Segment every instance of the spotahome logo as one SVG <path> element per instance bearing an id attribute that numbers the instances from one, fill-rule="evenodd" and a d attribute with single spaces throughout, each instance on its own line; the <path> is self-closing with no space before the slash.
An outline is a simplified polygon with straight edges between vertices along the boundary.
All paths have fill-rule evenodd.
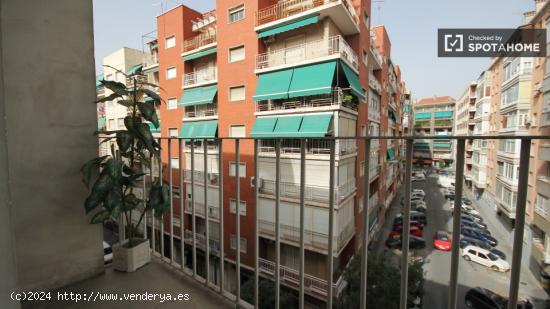
<path id="1" fill-rule="evenodd" d="M 546 57 L 546 29 L 438 29 L 438 56 L 441 57 L 540 57 Z"/>

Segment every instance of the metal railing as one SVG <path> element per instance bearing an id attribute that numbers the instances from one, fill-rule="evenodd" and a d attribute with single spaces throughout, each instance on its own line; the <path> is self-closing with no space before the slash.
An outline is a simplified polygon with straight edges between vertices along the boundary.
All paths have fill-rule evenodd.
<path id="1" fill-rule="evenodd" d="M 306 150 L 306 154 L 311 155 L 330 155 L 330 142 L 320 139 L 313 139 L 308 142 Z M 357 150 L 356 140 L 338 140 L 336 146 L 338 155 L 343 155 L 354 154 Z M 296 140 L 284 140 L 280 150 L 281 154 L 290 155 L 296 155 L 300 154 L 300 142 Z M 271 140 L 263 140 L 258 143 L 260 144 L 259 151 L 262 154 L 275 154 L 276 148 L 275 141 Z"/>
<path id="2" fill-rule="evenodd" d="M 337 87 L 336 86 L 330 94 L 299 97 L 290 99 L 283 101 L 275 101 L 271 100 L 259 101 L 256 104 L 256 112 L 269 112 L 298 111 L 312 109 L 312 108 L 333 107 L 342 106 L 357 111 L 357 104 L 347 100 L 347 97 L 351 95 L 351 90 Z"/>
<path id="3" fill-rule="evenodd" d="M 327 308 L 332 308 L 333 299 L 344 289 L 345 283 L 319 279 L 305 272 L 305 253 L 306 241 L 313 242 L 318 237 L 327 241 L 327 253 L 338 252 L 348 237 L 354 237 L 355 224 L 347 224 L 346 228 L 338 232 L 336 205 L 343 196 L 342 191 L 346 194 L 355 192 L 355 183 L 344 189 L 336 185 L 336 140 L 353 140 L 358 142 L 363 153 L 371 153 L 371 140 L 390 139 L 405 140 L 404 188 L 403 197 L 403 233 L 400 260 L 401 284 L 399 309 L 406 309 L 408 302 L 409 233 L 411 204 L 411 184 L 414 136 L 327 137 L 323 139 L 330 143 L 330 153 L 328 161 L 328 186 L 321 195 L 328 210 L 328 234 L 318 235 L 305 230 L 305 199 L 312 196 L 311 187 L 306 186 L 306 151 L 307 139 L 300 139 L 300 157 L 298 161 L 300 182 L 289 188 L 288 184 L 281 182 L 281 139 L 276 137 L 275 166 L 275 180 L 270 183 L 275 199 L 273 221 L 267 224 L 259 219 L 259 211 L 255 211 L 254 205 L 260 205 L 261 186 L 247 181 L 224 182 L 224 173 L 219 174 L 219 209 L 223 209 L 225 193 L 231 192 L 227 198 L 235 199 L 236 214 L 240 214 L 241 190 L 253 190 L 253 203 L 248 199 L 247 214 L 252 216 L 253 227 L 250 232 L 240 231 L 241 216 L 233 214 L 224 219 L 224 211 L 219 211 L 219 229 L 215 236 L 210 234 L 209 223 L 197 230 L 197 208 L 203 208 L 205 221 L 209 222 L 210 213 L 205 208 L 208 203 L 208 186 L 195 190 L 194 182 L 201 176 L 207 182 L 207 173 L 191 178 L 190 192 L 181 192 L 181 196 L 188 196 L 192 207 L 190 220 L 184 220 L 184 199 L 173 199 L 173 186 L 183 187 L 184 174 L 191 173 L 182 169 L 182 155 L 178 156 L 180 168 L 157 168 L 147 172 L 147 177 L 159 177 L 170 184 L 170 213 L 163 216 L 168 220 L 153 219 L 155 213 L 148 213 L 143 224 L 151 227 L 151 231 L 161 231 L 152 233 L 145 229 L 145 237 L 151 240 L 153 254 L 186 274 L 191 274 L 197 281 L 215 290 L 241 306 L 245 304 L 240 295 L 242 262 L 241 255 L 253 254 L 252 263 L 254 285 L 252 305 L 258 309 L 259 287 L 259 276 L 266 273 L 275 280 L 275 307 L 279 308 L 280 285 L 292 279 L 299 290 L 299 307 L 304 309 L 304 294 L 315 290 L 326 303 Z M 512 198 L 514 205 L 515 223 L 509 284 L 508 309 L 515 309 L 518 302 L 527 198 L 531 141 L 541 139 L 550 140 L 548 136 L 499 136 L 425 136 L 421 138 L 437 140 L 446 139 L 456 141 L 456 157 L 454 210 L 456 214 L 452 218 L 452 244 L 459 244 L 461 231 L 460 216 L 463 191 L 465 156 L 465 145 L 467 140 L 521 140 L 517 195 Z M 252 171 L 242 176 L 259 179 L 259 139 L 247 138 L 213 138 L 223 151 L 218 154 L 219 166 L 225 166 L 230 162 L 238 167 L 243 160 L 248 163 Z M 369 212 L 361 212 L 362 229 L 358 254 L 361 260 L 359 308 L 367 308 L 367 260 L 372 253 L 368 251 L 369 237 Z M 458 277 L 460 255 L 459 246 L 452 246 L 448 292 L 448 309 L 457 309 Z M 287 231 L 291 231 L 292 242 L 298 244 L 299 256 L 299 268 L 295 270 L 281 265 L 281 241 L 287 239 Z M 298 210 L 297 226 L 288 227 L 281 223 L 281 197 L 290 192 L 299 199 L 295 203 Z M 271 234 L 270 242 L 274 247 L 274 262 L 266 262 L 266 258 L 260 255 L 260 233 L 267 226 Z M 248 237 L 248 249 L 241 253 L 241 242 L 237 241 L 233 250 L 224 241 L 228 225 L 237 239 Z M 181 155 L 184 150 L 184 139 L 162 138 L 158 142 L 172 154 L 175 146 Z M 227 290 L 224 281 L 226 277 L 224 268 L 227 263 L 235 265 L 235 290 Z M 341 273 L 341 269 L 335 272 L 333 254 L 328 254 L 326 260 L 328 278 Z M 368 181 L 362 181 L 364 196 L 371 196 Z M 195 171 L 195 154 L 192 146 L 190 160 L 191 171 Z M 229 179 L 241 179 L 241 168 L 236 168 Z M 202 264 L 201 275 L 197 270 L 198 257 L 210 261 Z M 210 266 L 218 262 L 215 279 L 210 276 Z M 203 170 L 208 170 L 208 151 L 204 151 Z M 369 209 L 374 199 L 363 199 L 363 209 Z M 371 168 L 369 160 L 362 167 L 365 176 Z M 387 206 L 396 193 L 391 191 L 384 202 Z M 211 255 L 225 257 L 225 263 L 219 263 L 219 259 L 210 259 Z M 175 238 L 184 239 L 176 253 Z M 143 180 L 143 194 L 146 199 L 148 182 Z M 198 204 L 194 194 L 204 194 L 204 199 Z M 224 153 L 232 152 L 229 159 L 224 159 Z M 190 247 L 192 253 L 186 256 L 185 249 Z M 176 255 L 181 255 L 181 263 L 176 262 Z M 174 235 L 174 227 L 178 228 L 180 235 Z M 197 249 L 203 250 L 205 254 L 197 255 Z M 241 143 L 246 152 L 241 156 Z M 174 214 L 175 209 L 181 210 L 179 215 Z M 205 246 L 205 239 L 209 239 L 209 246 Z M 165 250 L 166 245 L 170 246 L 170 250 Z M 165 222 L 173 222 L 168 227 Z M 164 235 L 162 239 L 158 239 L 158 235 Z M 224 185 L 233 187 L 224 189 Z M 169 155 L 166 159 L 170 163 Z"/>
<path id="4" fill-rule="evenodd" d="M 308 61 L 317 58 L 325 57 L 333 55 L 338 55 L 348 62 L 353 68 L 358 69 L 358 56 L 341 35 L 331 36 L 331 37 L 301 44 L 296 46 L 285 48 L 275 50 L 256 55 L 256 69 L 264 69 L 279 66 L 299 63 L 304 61 Z"/>
<path id="5" fill-rule="evenodd" d="M 380 83 L 376 78 L 372 72 L 369 72 L 369 86 L 371 86 L 374 90 L 380 94 L 381 94 L 382 90 L 382 87 Z"/>
<path id="6" fill-rule="evenodd" d="M 329 201 L 330 187 L 306 185 L 305 187 L 304 198 L 309 201 L 325 202 Z M 335 200 L 339 201 L 343 200 L 355 191 L 356 187 L 356 183 L 355 178 L 351 178 L 345 183 L 334 188 L 334 194 Z M 300 189 L 301 185 L 298 183 L 280 182 L 279 193 L 281 197 L 296 198 L 300 198 Z M 276 193 L 276 180 L 271 180 L 261 179 L 260 193 L 265 194 L 269 194 L 271 195 Z"/>
<path id="7" fill-rule="evenodd" d="M 358 18 L 353 7 L 353 6 L 349 0 L 285 0 L 256 11 L 256 26 L 268 23 L 307 11 L 330 3 L 336 3 L 340 1 L 347 10 L 356 24 L 358 23 Z"/>
<path id="8" fill-rule="evenodd" d="M 183 75 L 182 84 L 182 86 L 189 86 L 210 82 L 214 82 L 217 78 L 217 72 L 216 68 L 210 68 L 212 69 L 202 70 L 196 71 L 189 73 Z"/>
<path id="9" fill-rule="evenodd" d="M 196 49 L 216 42 L 216 32 L 212 33 L 202 33 L 195 37 L 191 39 L 183 41 L 182 46 L 182 53 L 185 53 Z"/>
<path id="10" fill-rule="evenodd" d="M 158 55 L 150 55 L 146 56 L 143 63 L 143 67 L 148 67 L 153 66 L 158 64 Z"/>

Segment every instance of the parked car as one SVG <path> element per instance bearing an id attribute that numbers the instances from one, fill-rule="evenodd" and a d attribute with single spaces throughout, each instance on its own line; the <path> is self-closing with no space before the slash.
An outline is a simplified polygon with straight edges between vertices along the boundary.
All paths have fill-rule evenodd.
<path id="1" fill-rule="evenodd" d="M 413 227 L 417 227 L 421 229 L 423 229 L 425 225 L 417 221 L 411 220 L 410 222 L 410 226 Z M 403 226 L 402 221 L 398 223 L 396 223 L 393 225 L 393 229 L 403 228 L 401 227 Z"/>
<path id="2" fill-rule="evenodd" d="M 487 229 L 481 228 L 469 227 L 461 225 L 461 228 L 464 228 L 472 230 L 477 232 L 483 234 L 490 236 L 492 235 L 490 231 Z"/>
<path id="3" fill-rule="evenodd" d="M 463 237 L 460 239 L 460 243 L 459 245 L 461 249 L 462 249 L 469 245 L 473 245 L 484 249 L 489 251 L 504 260 L 506 259 L 506 254 L 503 252 L 491 246 L 488 242 L 481 240 L 473 238 L 467 237 Z"/>
<path id="4" fill-rule="evenodd" d="M 480 213 L 474 208 L 465 204 L 461 204 L 461 208 L 463 213 L 465 213 L 476 216 L 480 216 Z M 450 205 L 450 208 L 452 212 L 454 209 L 454 203 L 453 201 Z"/>
<path id="5" fill-rule="evenodd" d="M 493 254 L 489 251 L 482 248 L 471 245 L 469 245 L 462 249 L 462 254 L 463 258 L 467 261 L 472 261 L 480 264 L 487 267 L 491 268 L 492 270 L 505 272 L 510 270 L 510 266 L 508 262 Z"/>
<path id="6" fill-rule="evenodd" d="M 428 210 L 427 209 L 426 204 L 418 204 L 414 206 L 411 205 L 411 210 L 424 213 Z"/>
<path id="7" fill-rule="evenodd" d="M 104 264 L 108 264 L 112 262 L 113 260 L 113 253 L 112 248 L 107 242 L 103 241 L 104 259 Z"/>
<path id="8" fill-rule="evenodd" d="M 461 220 L 464 221 L 471 221 L 479 223 L 486 226 L 486 224 L 482 221 L 484 221 L 482 217 L 481 216 L 477 216 L 467 213 L 462 212 L 461 215 Z M 454 215 L 454 211 L 450 213 L 453 215 Z"/>
<path id="9" fill-rule="evenodd" d="M 455 192 L 454 190 L 446 190 L 445 189 L 444 194 L 445 199 L 452 200 L 454 200 Z"/>
<path id="10" fill-rule="evenodd" d="M 425 177 L 424 173 L 416 173 L 418 174 L 414 174 L 411 178 L 411 181 L 425 181 L 426 179 L 426 175 Z"/>
<path id="11" fill-rule="evenodd" d="M 435 249 L 441 250 L 444 251 L 450 251 L 451 249 L 451 239 L 450 235 L 446 232 L 441 230 L 436 232 L 434 238 L 434 242 L 433 244 Z"/>
<path id="12" fill-rule="evenodd" d="M 419 202 L 423 202 L 424 201 L 424 197 L 420 196 L 415 196 L 411 195 L 411 202 L 415 201 Z M 405 196 L 404 198 L 404 195 L 401 199 L 401 205 L 404 205 Z"/>
<path id="13" fill-rule="evenodd" d="M 420 206 L 422 206 L 427 207 L 427 206 L 426 202 L 421 200 L 415 199 L 416 200 L 411 200 L 411 207 Z"/>
<path id="14" fill-rule="evenodd" d="M 461 228 L 461 235 L 481 240 L 488 242 L 491 246 L 495 246 L 499 243 L 496 239 L 489 235 L 484 234 L 474 230 L 466 228 Z"/>
<path id="15" fill-rule="evenodd" d="M 461 225 L 467 227 L 471 228 L 482 229 L 487 230 L 487 225 L 484 223 L 479 223 L 474 221 L 462 220 L 461 221 Z"/>
<path id="16" fill-rule="evenodd" d="M 419 222 L 425 225 L 427 225 L 427 219 L 424 213 L 416 211 L 411 211 L 410 214 L 410 220 Z M 397 224 L 402 224 L 403 219 L 402 214 L 397 214 L 396 218 L 394 220 L 394 225 Z"/>
<path id="17" fill-rule="evenodd" d="M 470 199 L 466 197 L 462 197 L 462 200 L 464 204 L 468 205 L 472 205 L 473 203 Z"/>
<path id="18" fill-rule="evenodd" d="M 502 296 L 497 294 L 490 290 L 483 288 L 479 287 L 475 287 L 467 291 L 465 295 L 465 303 L 467 308 L 482 309 L 506 309 L 508 304 L 508 300 Z M 529 300 L 521 300 L 523 301 L 518 301 L 517 308 L 520 309 L 533 309 L 534 307 Z"/>
<path id="19" fill-rule="evenodd" d="M 420 194 L 425 196 L 425 191 L 421 189 L 412 189 L 412 193 L 415 193 Z"/>
<path id="20" fill-rule="evenodd" d="M 409 243 L 409 248 L 412 249 L 420 249 L 425 248 L 425 240 L 422 238 L 411 235 L 410 234 Z M 386 242 L 386 246 L 390 248 L 401 248 L 401 235 L 393 236 L 390 235 L 387 240 Z"/>
<path id="21" fill-rule="evenodd" d="M 417 226 L 410 226 L 410 234 L 415 236 L 418 237 L 422 237 L 423 235 L 423 229 Z M 402 235 L 403 230 L 403 226 L 402 225 L 398 226 L 395 226 L 390 233 L 390 236 L 397 236 Z"/>

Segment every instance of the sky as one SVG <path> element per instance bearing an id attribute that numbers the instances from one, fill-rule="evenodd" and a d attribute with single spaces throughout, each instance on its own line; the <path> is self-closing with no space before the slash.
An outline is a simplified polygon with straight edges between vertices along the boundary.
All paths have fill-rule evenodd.
<path id="1" fill-rule="evenodd" d="M 402 77 L 416 99 L 433 96 L 442 96 L 449 95 L 458 99 L 470 82 L 476 80 L 480 73 L 489 66 L 489 58 L 437 58 L 437 28 L 515 28 L 523 22 L 523 12 L 534 9 L 534 0 L 372 0 L 371 26 L 382 24 L 386 27 L 392 44 L 392 61 L 401 67 Z M 215 7 L 215 0 L 93 0 L 94 8 L 94 23 L 96 72 L 102 72 L 102 58 L 123 46 L 143 50 L 142 35 L 154 31 L 157 15 L 179 4 L 184 4 L 200 12 L 208 11 Z"/>

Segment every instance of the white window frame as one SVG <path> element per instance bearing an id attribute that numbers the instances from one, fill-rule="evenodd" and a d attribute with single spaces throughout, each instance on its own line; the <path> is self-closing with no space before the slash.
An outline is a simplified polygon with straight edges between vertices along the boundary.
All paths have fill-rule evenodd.
<path id="1" fill-rule="evenodd" d="M 118 118 L 117 120 L 117 124 L 116 124 L 118 129 L 120 130 L 124 128 L 125 128 L 124 119 L 125 118 Z"/>
<path id="2" fill-rule="evenodd" d="M 170 67 L 166 69 L 166 80 L 171 80 L 177 78 L 177 69 L 174 65 L 173 67 Z M 174 77 L 169 77 L 169 72 L 173 69 L 175 73 L 174 72 Z"/>
<path id="3" fill-rule="evenodd" d="M 246 216 L 247 212 L 247 206 L 246 201 L 240 200 L 239 203 L 240 201 L 239 211 L 241 216 Z M 230 199 L 230 213 L 235 214 L 236 212 L 236 199 Z"/>
<path id="4" fill-rule="evenodd" d="M 237 85 L 239 86 L 235 86 L 229 87 L 228 96 L 230 98 L 228 98 L 230 102 L 241 102 L 246 100 L 246 87 L 243 85 Z M 238 88 L 242 88 L 243 90 L 243 98 L 241 99 L 232 99 L 232 94 L 231 96 L 232 90 L 236 89 Z"/>
<path id="5" fill-rule="evenodd" d="M 229 131 L 230 137 L 246 137 L 246 126 L 244 125 L 230 125 L 230 127 Z M 232 130 L 237 128 L 242 128 L 243 132 L 242 133 L 244 134 L 234 134 Z"/>
<path id="6" fill-rule="evenodd" d="M 247 252 L 247 239 L 243 237 L 240 237 L 240 252 L 244 254 L 248 253 Z M 236 250 L 236 236 L 235 234 L 231 234 L 230 237 L 230 246 L 232 250 Z"/>
<path id="7" fill-rule="evenodd" d="M 177 99 L 175 98 L 168 98 L 167 101 L 167 109 L 170 110 L 177 109 L 178 105 Z"/>
<path id="8" fill-rule="evenodd" d="M 168 129 L 167 133 L 168 137 L 178 137 L 179 133 L 177 128 L 168 128 Z M 172 133 L 176 132 L 175 133 L 175 134 Z"/>
<path id="9" fill-rule="evenodd" d="M 239 165 L 239 177 L 242 178 L 246 178 L 246 163 L 240 162 Z M 236 168 L 236 162 L 232 161 L 230 162 L 229 163 L 229 176 L 231 177 L 235 177 L 236 175 L 236 171 L 235 166 Z"/>
<path id="10" fill-rule="evenodd" d="M 246 57 L 246 51 L 244 43 L 243 45 L 236 46 L 234 47 L 228 48 L 228 63 L 233 63 L 241 61 L 244 61 Z M 232 57 L 232 52 L 241 49 L 242 49 L 242 58 L 234 59 Z"/>
<path id="11" fill-rule="evenodd" d="M 165 49 L 173 48 L 175 47 L 177 43 L 176 44 L 176 39 L 175 35 L 170 35 L 172 36 L 165 37 L 165 43 L 164 41 Z M 168 44 L 170 41 L 171 43 L 173 38 L 173 44 L 173 45 L 168 46 Z"/>
<path id="12" fill-rule="evenodd" d="M 245 19 L 246 17 L 246 12 L 244 3 L 241 3 L 241 4 L 234 6 L 228 9 L 228 23 L 230 24 L 238 22 Z M 235 16 L 239 16 L 237 15 L 241 10 L 242 12 L 242 17 L 238 19 L 234 20 L 232 20 L 232 14 L 235 14 Z"/>

